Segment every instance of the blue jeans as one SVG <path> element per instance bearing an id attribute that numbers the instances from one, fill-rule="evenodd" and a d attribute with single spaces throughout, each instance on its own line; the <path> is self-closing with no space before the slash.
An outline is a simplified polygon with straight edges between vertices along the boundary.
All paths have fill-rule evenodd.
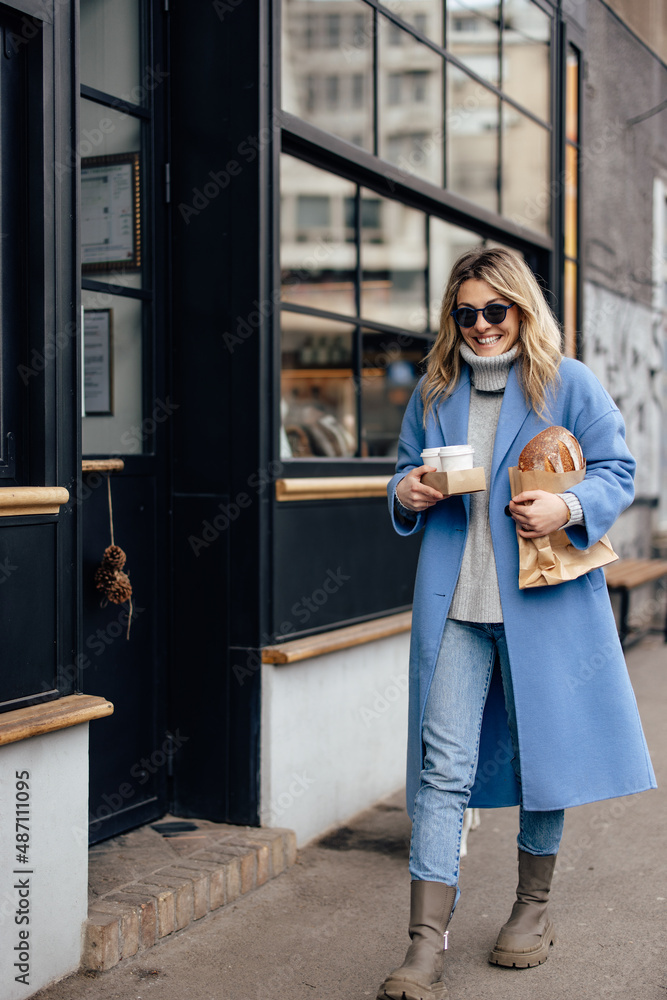
<path id="1" fill-rule="evenodd" d="M 458 881 L 462 824 L 476 772 L 483 712 L 497 655 L 500 663 L 505 701 L 514 755 L 512 765 L 520 782 L 520 765 L 514 700 L 508 653 L 503 624 L 473 623 L 447 619 L 438 659 L 426 702 L 422 733 L 425 754 L 420 786 L 415 799 L 410 855 L 410 872 L 413 880 L 438 881 L 454 887 Z M 542 856 L 557 854 L 563 829 L 564 811 L 529 812 L 521 806 L 518 847 L 527 853 Z"/>

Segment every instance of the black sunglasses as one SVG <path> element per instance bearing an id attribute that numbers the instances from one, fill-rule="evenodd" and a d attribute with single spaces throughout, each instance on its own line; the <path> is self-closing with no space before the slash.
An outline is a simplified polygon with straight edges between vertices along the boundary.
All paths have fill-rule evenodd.
<path id="1" fill-rule="evenodd" d="M 496 325 L 505 320 L 507 311 L 516 304 L 505 305 L 498 303 L 492 303 L 481 309 L 476 309 L 466 306 L 454 310 L 451 314 L 459 326 L 465 328 L 472 328 L 476 323 L 477 319 L 477 315 L 480 311 L 484 318 L 488 323 Z"/>

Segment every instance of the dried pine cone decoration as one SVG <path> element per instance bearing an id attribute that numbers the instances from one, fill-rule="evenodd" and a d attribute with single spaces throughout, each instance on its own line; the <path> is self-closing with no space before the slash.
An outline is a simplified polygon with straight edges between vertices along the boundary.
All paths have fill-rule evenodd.
<path id="1" fill-rule="evenodd" d="M 125 564 L 127 558 L 125 553 L 119 546 L 111 545 L 105 549 L 102 561 L 103 566 L 105 564 L 111 568 L 121 570 Z"/>
<path id="2" fill-rule="evenodd" d="M 107 598 L 111 603 L 121 604 L 129 600 L 132 594 L 132 588 L 128 576 L 123 572 L 119 570 L 115 572 L 115 578 L 112 584 L 106 591 Z"/>
<path id="3" fill-rule="evenodd" d="M 95 582 L 96 588 L 106 592 L 108 590 L 113 586 L 117 572 L 118 571 L 103 561 L 96 571 L 95 574 Z"/>

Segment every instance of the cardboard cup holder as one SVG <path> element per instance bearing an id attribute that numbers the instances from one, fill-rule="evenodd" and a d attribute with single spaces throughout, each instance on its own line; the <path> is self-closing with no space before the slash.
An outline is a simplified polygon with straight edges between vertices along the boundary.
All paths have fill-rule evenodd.
<path id="1" fill-rule="evenodd" d="M 471 469 L 457 470 L 445 472 L 429 472 L 421 477 L 421 482 L 447 495 L 455 495 L 486 491 L 485 471 L 483 466 Z"/>

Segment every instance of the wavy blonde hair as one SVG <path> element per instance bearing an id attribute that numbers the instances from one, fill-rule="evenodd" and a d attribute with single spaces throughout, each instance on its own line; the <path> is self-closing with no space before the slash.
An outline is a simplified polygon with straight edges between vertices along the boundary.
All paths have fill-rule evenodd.
<path id="1" fill-rule="evenodd" d="M 439 400 L 450 395 L 458 384 L 463 363 L 459 348 L 463 339 L 459 328 L 451 314 L 456 307 L 458 293 L 462 283 L 470 279 L 485 280 L 498 295 L 517 305 L 520 310 L 520 319 L 517 362 L 520 367 L 519 378 L 526 400 L 540 417 L 545 413 L 547 391 L 559 379 L 558 370 L 562 356 L 560 328 L 533 273 L 521 257 L 505 248 L 495 247 L 468 250 L 455 261 L 443 298 L 439 333 L 427 357 L 427 371 L 421 390 L 424 407 L 424 424 Z"/>

